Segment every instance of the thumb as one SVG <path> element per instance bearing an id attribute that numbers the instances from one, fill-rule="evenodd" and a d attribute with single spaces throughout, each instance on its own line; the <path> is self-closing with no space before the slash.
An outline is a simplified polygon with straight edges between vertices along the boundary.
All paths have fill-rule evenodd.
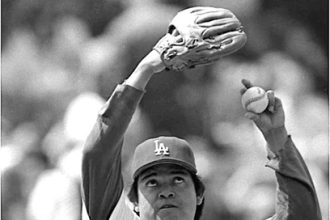
<path id="1" fill-rule="evenodd" d="M 274 113 L 275 99 L 274 91 L 272 90 L 270 90 L 266 92 L 269 102 L 268 106 L 268 110 L 272 113 Z"/>
<path id="2" fill-rule="evenodd" d="M 244 116 L 253 121 L 256 122 L 260 119 L 260 116 L 258 114 L 251 112 L 246 112 Z"/>
<path id="3" fill-rule="evenodd" d="M 250 112 L 246 112 L 244 116 L 253 121 L 258 128 L 263 134 L 266 129 L 265 125 L 261 119 L 261 115 L 254 113 Z"/>

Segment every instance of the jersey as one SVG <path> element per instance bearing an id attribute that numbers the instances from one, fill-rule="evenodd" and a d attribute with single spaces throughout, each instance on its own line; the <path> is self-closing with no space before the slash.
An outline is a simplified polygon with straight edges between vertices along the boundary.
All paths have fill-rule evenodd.
<path id="1" fill-rule="evenodd" d="M 118 85 L 100 112 L 95 125 L 87 139 L 84 149 L 82 167 L 82 177 L 83 199 L 86 211 L 90 220 L 108 220 L 111 216 L 111 220 L 132 220 L 135 218 L 132 211 L 125 203 L 125 196 L 123 192 L 124 185 L 121 170 L 121 153 L 124 134 L 137 107 L 143 96 L 144 92 L 127 85 Z M 289 135 L 283 148 L 279 153 L 277 157 L 271 158 L 266 166 L 274 170 L 278 184 L 276 196 L 277 200 L 275 210 L 275 215 L 267 220 L 320 220 L 321 216 L 318 201 L 312 179 L 303 159 L 294 144 Z"/>

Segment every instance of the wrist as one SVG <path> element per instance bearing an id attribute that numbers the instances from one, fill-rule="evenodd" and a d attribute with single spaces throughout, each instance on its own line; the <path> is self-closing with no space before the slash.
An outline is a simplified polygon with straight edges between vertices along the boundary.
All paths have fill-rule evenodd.
<path id="1" fill-rule="evenodd" d="M 153 67 L 147 63 L 141 63 L 143 62 L 139 63 L 137 67 L 135 69 L 132 74 L 141 75 L 141 77 L 148 79 L 149 79 L 157 72 L 155 72 Z"/>
<path id="2" fill-rule="evenodd" d="M 137 89 L 142 90 L 144 91 L 147 84 L 153 75 L 165 69 L 165 67 L 157 51 L 151 51 L 147 56 L 143 58 L 143 59 L 138 65 L 131 75 L 130 76 L 125 82 L 125 84 L 136 88 Z"/>
<path id="3" fill-rule="evenodd" d="M 140 68 L 142 68 L 146 71 L 154 73 L 157 73 L 163 71 L 165 68 L 165 66 L 161 59 L 159 54 L 157 51 L 153 50 L 147 55 L 143 59 L 139 64 Z"/>
<path id="4" fill-rule="evenodd" d="M 144 91 L 149 81 L 153 75 L 154 73 L 151 69 L 146 66 L 140 65 L 138 65 L 131 75 L 125 80 L 124 84 L 135 88 L 139 90 Z"/>
<path id="5" fill-rule="evenodd" d="M 279 150 L 283 149 L 288 137 L 288 134 L 286 129 L 284 125 L 282 126 L 277 128 L 271 129 L 263 134 L 266 141 L 269 149 L 274 153 L 277 154 Z"/>

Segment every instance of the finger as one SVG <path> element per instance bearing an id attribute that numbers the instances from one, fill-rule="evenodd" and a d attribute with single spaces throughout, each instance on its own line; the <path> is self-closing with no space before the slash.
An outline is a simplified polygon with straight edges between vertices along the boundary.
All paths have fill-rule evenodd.
<path id="1" fill-rule="evenodd" d="M 207 27 L 220 26 L 228 24 L 234 24 L 236 29 L 237 28 L 241 26 L 241 25 L 240 21 L 236 18 L 232 18 L 231 17 L 227 18 L 215 19 L 209 21 L 203 22 L 198 23 L 199 26 L 203 27 Z"/>
<path id="2" fill-rule="evenodd" d="M 196 7 L 192 7 L 188 9 L 185 9 L 191 13 L 194 13 L 198 14 L 203 12 L 212 10 L 214 11 L 217 9 L 213 7 L 197 6 Z"/>
<path id="3" fill-rule="evenodd" d="M 213 21 L 200 24 L 201 27 L 206 27 L 205 31 L 202 33 L 202 37 L 205 38 L 207 38 L 225 33 L 231 31 L 238 31 L 241 26 L 240 22 L 238 20 L 228 19 L 223 19 L 219 20 L 215 20 Z"/>
<path id="4" fill-rule="evenodd" d="M 237 41 L 241 40 L 239 39 L 244 37 L 245 40 L 246 36 L 245 32 L 239 29 L 237 29 L 227 32 L 223 32 L 220 34 L 216 35 L 212 35 L 209 32 L 206 36 L 203 32 L 203 38 L 208 41 L 209 41 L 205 36 L 211 37 L 210 38 L 212 43 L 213 42 L 222 42 L 220 43 L 224 45 L 228 44 L 226 43 L 229 39 L 232 43 L 234 40 Z M 239 43 L 238 41 L 236 44 Z M 217 31 L 219 31 L 218 29 Z"/>
<path id="5" fill-rule="evenodd" d="M 252 112 L 246 112 L 244 116 L 253 121 L 257 123 L 260 119 L 260 115 L 257 114 Z"/>
<path id="6" fill-rule="evenodd" d="M 278 111 L 283 108 L 282 105 L 282 101 L 277 97 L 275 97 L 275 100 L 274 111 Z"/>
<path id="7" fill-rule="evenodd" d="M 208 27 L 221 26 L 231 24 L 235 27 L 233 28 L 237 28 L 241 26 L 241 24 L 238 19 L 234 18 L 222 18 L 224 19 L 219 19 L 211 20 L 207 22 L 203 22 L 198 24 L 199 26 L 204 27 Z"/>
<path id="8" fill-rule="evenodd" d="M 240 88 L 240 94 L 243 95 L 246 91 L 247 89 L 246 88 L 242 88 L 241 90 Z"/>
<path id="9" fill-rule="evenodd" d="M 275 109 L 275 98 L 274 91 L 270 90 L 266 92 L 269 102 L 268 107 L 267 107 L 270 112 L 273 113 Z"/>
<path id="10" fill-rule="evenodd" d="M 227 18 L 231 18 L 236 17 L 228 10 L 222 9 L 224 10 L 207 10 L 203 11 L 203 10 L 196 13 L 197 15 L 198 13 L 198 18 L 196 19 L 196 23 L 199 24 L 205 22 L 211 21 L 213 20 Z"/>
<path id="11" fill-rule="evenodd" d="M 247 89 L 251 88 L 253 85 L 250 81 L 246 79 L 242 79 L 241 82 Z"/>
<path id="12" fill-rule="evenodd" d="M 244 46 L 246 42 L 246 36 L 244 32 L 236 31 L 232 31 L 224 34 L 225 36 L 220 35 L 216 36 L 217 37 L 213 39 L 204 39 L 216 49 L 210 55 L 214 56 L 221 57 L 231 54 L 238 50 Z M 224 39 L 219 40 L 219 39 L 216 38 L 223 38 Z"/>
<path id="13" fill-rule="evenodd" d="M 198 13 L 200 14 L 196 20 L 197 25 L 198 24 L 211 21 L 214 20 L 227 18 L 231 18 L 233 16 L 227 13 L 215 11 L 206 11 L 208 12 Z"/>
<path id="14" fill-rule="evenodd" d="M 198 6 L 197 6 L 195 7 L 194 7 L 184 10 L 185 12 L 186 10 L 193 14 L 200 15 L 211 12 L 215 13 L 219 11 L 220 10 L 228 10 L 226 9 L 212 7 Z"/>

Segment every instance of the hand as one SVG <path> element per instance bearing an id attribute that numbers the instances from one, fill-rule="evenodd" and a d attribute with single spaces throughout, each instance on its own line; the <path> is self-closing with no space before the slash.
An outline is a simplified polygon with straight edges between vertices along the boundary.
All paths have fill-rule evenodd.
<path id="1" fill-rule="evenodd" d="M 221 57 L 229 55 L 237 51 L 244 46 L 247 41 L 247 37 L 239 20 L 231 11 L 222 8 L 206 7 L 192 7 L 180 11 L 172 20 L 169 25 L 167 34 L 162 37 L 154 47 L 153 49 L 159 53 L 164 64 L 169 69 L 177 71 L 182 71 L 202 65 L 210 64 L 220 59 Z"/>
<path id="2" fill-rule="evenodd" d="M 258 114 L 251 112 L 246 112 L 245 115 L 248 118 L 253 121 L 262 133 L 266 140 L 270 149 L 273 153 L 277 153 L 279 149 L 283 147 L 287 139 L 287 132 L 285 126 L 285 116 L 281 100 L 274 96 L 274 92 L 270 90 L 266 92 L 269 100 L 269 104 L 266 110 L 262 113 Z M 247 89 L 253 86 L 251 82 L 243 78 L 242 83 L 245 87 L 240 90 L 242 96 Z"/>

